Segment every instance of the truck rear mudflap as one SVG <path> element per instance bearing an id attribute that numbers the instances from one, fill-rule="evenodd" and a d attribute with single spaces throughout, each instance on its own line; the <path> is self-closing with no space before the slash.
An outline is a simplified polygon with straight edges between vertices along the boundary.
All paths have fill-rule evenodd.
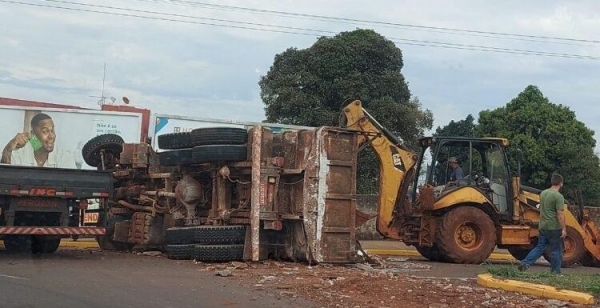
<path id="1" fill-rule="evenodd" d="M 105 234 L 105 228 L 97 227 L 50 227 L 28 226 L 5 226 L 0 228 L 0 235 L 39 235 L 60 236 L 64 236 L 81 235 L 79 236 L 91 235 L 96 236 Z"/>

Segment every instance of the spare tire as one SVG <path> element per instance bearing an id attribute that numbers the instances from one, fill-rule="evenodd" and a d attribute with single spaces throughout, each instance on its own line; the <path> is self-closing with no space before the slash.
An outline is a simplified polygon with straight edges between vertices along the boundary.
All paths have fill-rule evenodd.
<path id="1" fill-rule="evenodd" d="M 204 226 L 173 227 L 166 230 L 165 242 L 168 244 L 211 244 L 215 245 L 230 244 L 243 244 L 246 236 L 246 226 L 241 225 L 223 226 L 202 225 Z"/>
<path id="2" fill-rule="evenodd" d="M 160 165 L 165 166 L 171 166 L 188 165 L 196 163 L 193 158 L 192 153 L 192 149 L 180 149 L 176 150 L 166 151 L 158 153 Z"/>
<path id="3" fill-rule="evenodd" d="M 160 149 L 181 149 L 190 148 L 194 146 L 190 132 L 180 132 L 178 133 L 170 133 L 158 136 L 158 145 Z"/>
<path id="4" fill-rule="evenodd" d="M 244 245 L 195 245 L 193 256 L 194 260 L 204 262 L 220 262 L 239 261 L 243 261 L 244 249 Z"/>
<path id="5" fill-rule="evenodd" d="M 243 161 L 247 160 L 247 145 L 204 145 L 194 147 L 192 152 L 193 160 L 197 163 L 203 163 L 223 161 Z"/>
<path id="6" fill-rule="evenodd" d="M 191 244 L 189 245 L 166 245 L 165 248 L 168 259 L 183 260 L 188 260 L 193 258 L 194 254 L 195 245 Z"/>
<path id="7" fill-rule="evenodd" d="M 211 145 L 226 145 L 224 144 L 231 145 L 245 144 L 248 139 L 248 131 L 242 128 L 224 127 L 214 127 L 210 128 L 202 128 L 194 129 L 191 133 L 191 135 L 194 146 Z"/>
<path id="8" fill-rule="evenodd" d="M 101 150 L 102 150 L 116 158 L 120 157 L 123 147 L 124 141 L 121 136 L 114 134 L 102 134 L 104 135 L 99 135 L 89 140 L 84 146 L 82 150 L 82 155 L 84 160 L 88 165 L 92 167 L 99 167 L 102 161 L 101 154 Z"/>

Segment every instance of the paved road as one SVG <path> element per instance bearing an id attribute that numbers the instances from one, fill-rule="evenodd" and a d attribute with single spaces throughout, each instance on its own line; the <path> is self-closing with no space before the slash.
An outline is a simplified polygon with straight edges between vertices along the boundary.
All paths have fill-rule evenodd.
<path id="1" fill-rule="evenodd" d="M 37 256 L 14 255 L 0 249 L 0 307 L 9 308 L 33 308 L 76 307 L 80 308 L 121 307 L 167 308 L 204 307 L 312 307 L 308 302 L 286 298 L 279 299 L 266 292 L 261 292 L 242 287 L 234 277 L 216 277 L 212 273 L 199 271 L 199 267 L 188 261 L 175 261 L 161 257 L 139 256 L 132 254 L 122 254 L 111 252 L 92 252 L 84 250 L 60 250 L 53 255 Z"/>
<path id="2" fill-rule="evenodd" d="M 471 265 L 453 264 L 438 262 L 433 262 L 422 257 L 415 253 L 408 256 L 401 256 L 395 257 L 387 255 L 380 257 L 401 260 L 407 260 L 411 262 L 417 262 L 426 264 L 432 267 L 430 270 L 415 271 L 410 273 L 415 276 L 439 277 L 452 278 L 474 278 L 479 274 L 487 271 L 486 265 Z M 361 244 L 364 249 L 377 249 L 393 251 L 397 251 L 401 254 L 407 251 L 411 251 L 416 250 L 411 246 L 407 246 L 400 242 L 394 241 L 361 241 Z M 600 274 L 600 268 L 576 266 L 575 267 L 562 269 L 564 273 L 575 273 Z M 536 264 L 530 268 L 529 272 L 541 272 L 550 270 L 549 264 L 541 258 Z M 518 261 L 514 260 L 510 261 L 504 258 L 504 261 L 498 260 L 489 260 L 485 263 L 492 265 L 508 265 L 512 264 L 516 265 Z M 505 254 L 509 256 L 508 251 L 501 249 L 495 249 L 494 252 L 498 254 Z"/>

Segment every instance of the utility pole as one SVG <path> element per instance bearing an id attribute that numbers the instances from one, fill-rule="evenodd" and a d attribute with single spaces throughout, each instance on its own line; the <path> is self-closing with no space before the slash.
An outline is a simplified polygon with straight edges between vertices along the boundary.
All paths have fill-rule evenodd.
<path id="1" fill-rule="evenodd" d="M 89 97 L 99 98 L 98 102 L 97 102 L 100 106 L 104 105 L 107 98 L 105 95 L 105 87 L 106 69 L 106 62 L 104 62 L 103 71 L 103 78 L 102 85 L 101 96 L 99 97 L 95 96 L 91 96 Z M 114 97 L 110 97 L 110 98 L 112 101 L 114 103 L 116 99 Z"/>

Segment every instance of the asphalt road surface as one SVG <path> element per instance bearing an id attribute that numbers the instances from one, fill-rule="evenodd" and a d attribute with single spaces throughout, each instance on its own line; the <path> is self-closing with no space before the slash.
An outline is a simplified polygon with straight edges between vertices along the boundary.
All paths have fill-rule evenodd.
<path id="1" fill-rule="evenodd" d="M 208 307 L 312 307 L 312 305 L 300 299 L 282 298 L 273 293 L 251 289 L 241 286 L 235 277 L 218 277 L 210 272 L 202 271 L 190 261 L 175 261 L 163 257 L 139 256 L 135 254 L 79 250 L 60 250 L 54 254 L 39 256 L 9 254 L 4 250 L 0 250 L 0 308 L 34 308 L 75 307 L 79 308 L 104 307 L 118 308 L 123 307 L 165 308 Z"/>

